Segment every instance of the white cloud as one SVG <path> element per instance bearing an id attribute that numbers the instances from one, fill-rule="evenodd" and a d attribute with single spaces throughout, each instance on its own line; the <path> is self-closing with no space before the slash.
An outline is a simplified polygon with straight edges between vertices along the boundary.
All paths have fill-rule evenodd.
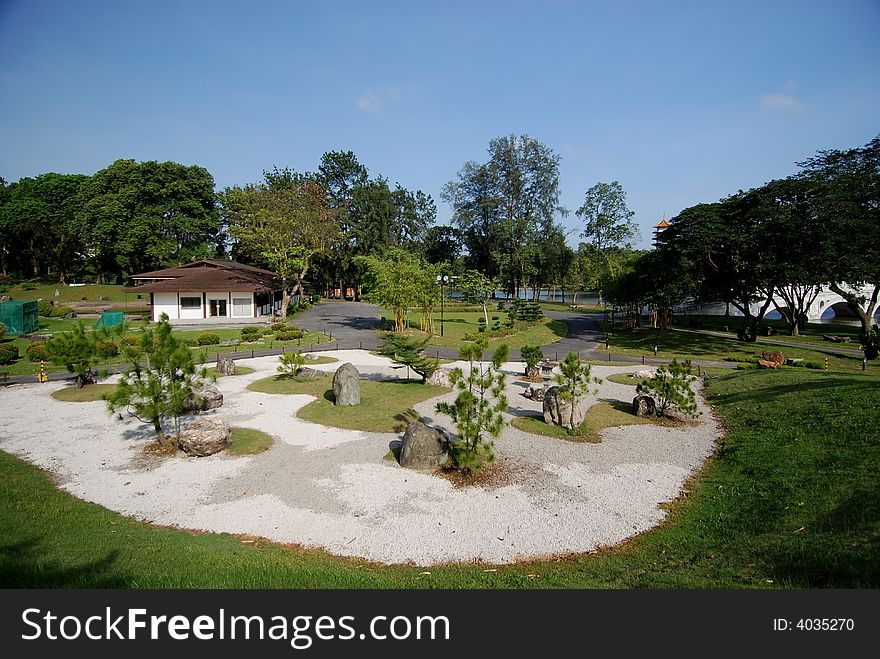
<path id="1" fill-rule="evenodd" d="M 381 112 L 387 103 L 394 102 L 400 98 L 400 91 L 396 88 L 388 88 L 378 90 L 370 89 L 365 92 L 356 100 L 356 104 L 359 109 L 368 113 L 377 113 Z"/>
<path id="2" fill-rule="evenodd" d="M 801 111 L 804 109 L 802 104 L 794 92 L 794 86 L 793 82 L 789 81 L 785 83 L 780 91 L 770 94 L 763 95 L 760 100 L 762 105 L 767 108 L 794 111 Z"/>

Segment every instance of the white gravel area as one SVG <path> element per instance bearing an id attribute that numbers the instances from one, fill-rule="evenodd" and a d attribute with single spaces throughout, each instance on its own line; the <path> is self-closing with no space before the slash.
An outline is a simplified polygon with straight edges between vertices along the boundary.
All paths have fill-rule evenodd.
<path id="1" fill-rule="evenodd" d="M 252 374 L 217 379 L 226 403 L 211 413 L 233 426 L 253 427 L 273 435 L 276 441 L 269 450 L 256 456 L 166 457 L 145 459 L 142 448 L 154 438 L 150 427 L 133 419 L 111 417 L 103 403 L 63 403 L 51 398 L 51 392 L 66 385 L 61 383 L 18 385 L 0 390 L 0 448 L 58 475 L 62 490 L 115 511 L 154 523 L 208 531 L 248 534 L 383 562 L 428 565 L 449 562 L 509 563 L 524 559 L 587 551 L 614 544 L 661 523 L 665 515 L 659 504 L 676 499 L 686 479 L 705 462 L 721 432 L 701 400 L 699 423 L 675 428 L 638 425 L 606 429 L 599 444 L 583 444 L 533 435 L 508 427 L 496 443 L 496 457 L 507 477 L 499 485 L 457 488 L 441 477 L 409 471 L 383 458 L 400 435 L 335 429 L 297 420 L 296 411 L 311 400 L 310 396 L 267 395 L 246 390 L 246 384 L 275 373 L 277 356 L 236 361 L 257 370 Z M 331 371 L 350 360 L 366 378 L 396 378 L 402 375 L 387 359 L 359 350 L 322 352 L 341 361 L 312 367 Z M 508 363 L 508 400 L 513 413 L 539 412 L 542 405 L 520 395 L 525 386 L 512 375 L 521 373 L 522 363 Z M 633 399 L 634 387 L 604 381 L 589 402 Z M 433 412 L 439 397 L 415 406 L 432 423 L 448 426 L 448 421 Z M 592 367 L 596 376 L 641 370 L 635 366 Z"/>

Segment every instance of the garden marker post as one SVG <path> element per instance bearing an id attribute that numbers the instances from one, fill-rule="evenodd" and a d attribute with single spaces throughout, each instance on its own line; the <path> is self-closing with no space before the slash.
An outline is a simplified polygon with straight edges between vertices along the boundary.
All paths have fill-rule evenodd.
<path id="1" fill-rule="evenodd" d="M 829 368 L 829 362 L 828 357 L 825 357 L 824 360 L 824 370 L 828 370 Z"/>

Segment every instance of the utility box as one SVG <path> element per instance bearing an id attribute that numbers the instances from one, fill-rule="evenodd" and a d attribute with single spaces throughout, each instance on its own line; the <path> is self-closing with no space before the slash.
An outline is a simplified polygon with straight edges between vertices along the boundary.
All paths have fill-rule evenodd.
<path id="1" fill-rule="evenodd" d="M 97 324 L 97 327 L 111 328 L 119 325 L 124 326 L 124 313 L 120 312 L 103 312 Z"/>
<path id="2" fill-rule="evenodd" d="M 36 301 L 10 301 L 0 303 L 0 320 L 6 327 L 6 335 L 14 335 L 31 334 L 39 331 L 39 327 L 38 306 Z"/>

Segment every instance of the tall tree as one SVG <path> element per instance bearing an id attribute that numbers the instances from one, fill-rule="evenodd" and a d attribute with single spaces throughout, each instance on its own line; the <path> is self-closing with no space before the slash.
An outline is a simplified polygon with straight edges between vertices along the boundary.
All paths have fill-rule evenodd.
<path id="1" fill-rule="evenodd" d="M 335 219 L 337 211 L 329 207 L 325 190 L 313 176 L 298 174 L 288 169 L 280 170 L 276 169 L 272 172 L 264 172 L 264 183 L 226 189 L 222 196 L 222 203 L 233 237 L 237 239 L 242 252 L 277 273 L 284 283 L 281 313 L 285 317 L 291 296 L 304 294 L 304 282 L 315 254 L 321 251 L 334 237 L 339 230 Z"/>
<path id="2" fill-rule="evenodd" d="M 626 195 L 619 181 L 613 181 L 611 184 L 600 182 L 587 190 L 584 203 L 575 213 L 585 224 L 582 235 L 595 249 L 602 253 L 612 247 L 627 247 L 636 232 L 636 226 L 632 219 L 635 213 L 626 206 Z"/>
<path id="3" fill-rule="evenodd" d="M 557 216 L 566 212 L 559 202 L 559 156 L 538 140 L 527 135 L 512 135 L 491 140 L 488 149 L 488 162 L 484 165 L 468 161 L 459 172 L 457 178 L 444 187 L 443 198 L 454 207 L 453 221 L 462 231 L 471 256 L 470 265 L 490 277 L 503 276 L 510 291 L 517 292 L 525 281 L 529 248 L 542 231 L 548 230 Z"/>
<path id="4" fill-rule="evenodd" d="M 848 306 L 859 319 L 862 327 L 862 341 L 864 345 L 870 340 L 870 331 L 880 292 L 880 137 L 876 137 L 862 147 L 846 150 L 821 151 L 814 157 L 802 163 L 799 177 L 813 185 L 813 211 L 823 239 L 817 248 L 821 250 L 825 276 L 831 289 L 846 300 Z"/>
<path id="5" fill-rule="evenodd" d="M 453 267 L 461 251 L 461 232 L 453 226 L 432 226 L 426 231 L 424 251 L 428 262 L 434 264 L 446 263 Z"/>
<path id="6" fill-rule="evenodd" d="M 420 190 L 413 192 L 406 189 L 397 184 L 392 194 L 392 203 L 394 207 L 394 213 L 391 225 L 391 236 L 393 244 L 398 247 L 413 247 L 417 245 L 424 245 L 428 229 L 435 223 L 437 214 L 436 205 L 433 199 Z"/>
<path id="7" fill-rule="evenodd" d="M 133 160 L 118 160 L 85 181 L 80 189 L 79 209 L 76 218 L 87 248 L 99 269 L 99 275 L 110 274 L 121 284 L 125 273 L 139 272 L 186 261 L 196 257 L 214 256 L 221 224 L 216 206 L 213 179 L 208 171 L 201 167 L 154 161 L 138 163 Z"/>

